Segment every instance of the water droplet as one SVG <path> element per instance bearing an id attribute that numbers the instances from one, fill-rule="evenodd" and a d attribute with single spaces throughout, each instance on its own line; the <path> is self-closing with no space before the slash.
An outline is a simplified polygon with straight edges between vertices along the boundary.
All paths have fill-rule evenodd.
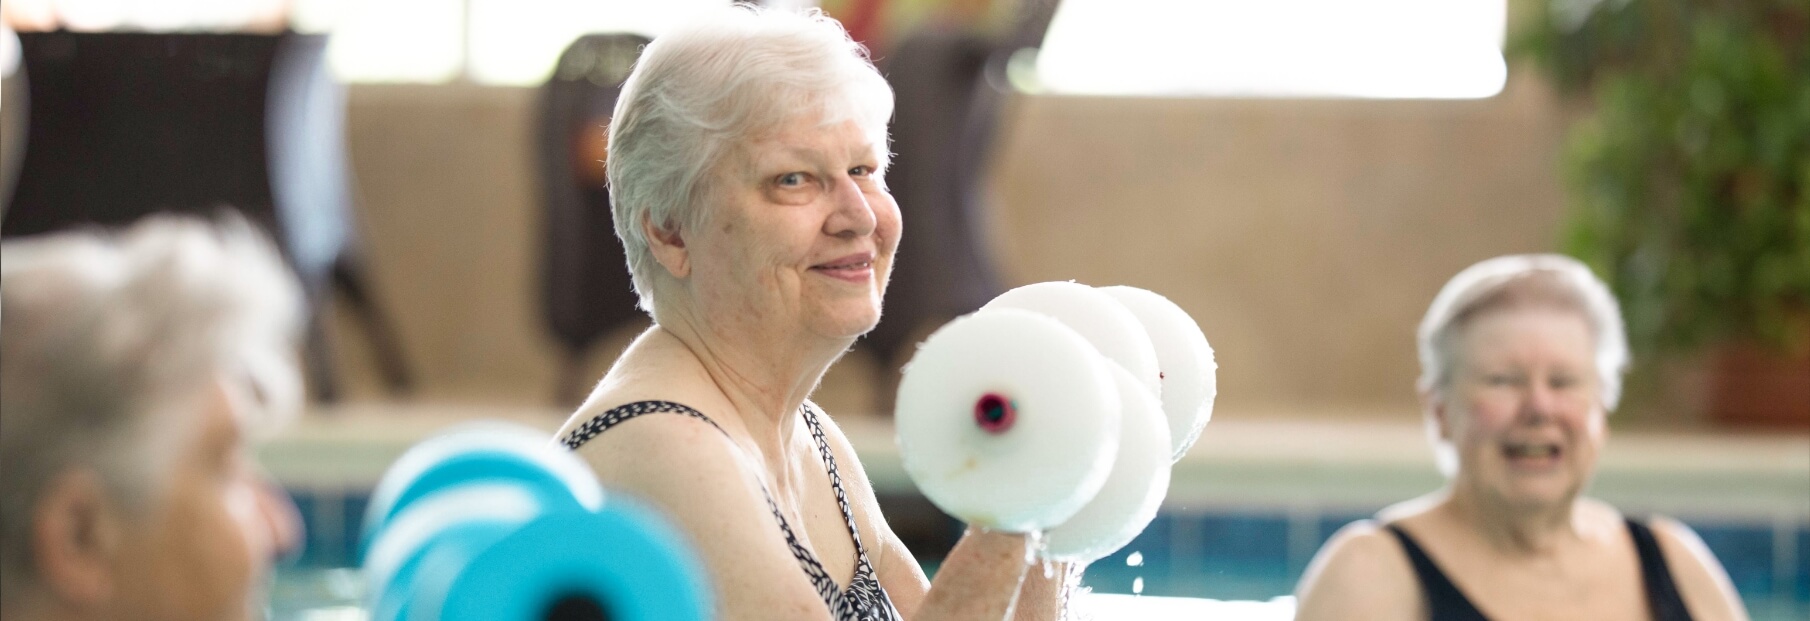
<path id="1" fill-rule="evenodd" d="M 1140 576 L 1134 579 L 1132 590 L 1133 594 L 1141 595 L 1141 593 L 1144 588 L 1144 579 Z"/>
<path id="2" fill-rule="evenodd" d="M 1043 576 L 1046 580 L 1054 578 L 1054 563 L 1047 559 L 1042 560 L 1042 566 Z"/>
<path id="3" fill-rule="evenodd" d="M 1144 558 L 1141 552 L 1132 552 L 1126 559 L 1126 565 L 1132 567 L 1142 566 L 1144 562 Z"/>

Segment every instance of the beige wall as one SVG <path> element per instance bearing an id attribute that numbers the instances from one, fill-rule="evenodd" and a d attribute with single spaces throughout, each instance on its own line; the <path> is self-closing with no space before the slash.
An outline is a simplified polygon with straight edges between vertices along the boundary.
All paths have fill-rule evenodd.
<path id="1" fill-rule="evenodd" d="M 1220 358 L 1222 405 L 1322 408 L 1413 407 L 1414 328 L 1438 287 L 1465 265 L 1497 254 L 1551 250 L 1563 201 L 1555 171 L 1562 126 L 1556 106 L 1538 83 L 1514 83 L 1499 97 L 1480 101 L 1224 100 L 1034 98 L 1021 100 L 997 172 L 1007 272 L 1020 282 L 1073 278 L 1089 284 L 1125 283 L 1159 291 L 1187 309 L 1203 327 Z"/>
<path id="2" fill-rule="evenodd" d="M 1020 98 L 1010 108 L 995 169 L 999 258 L 1014 283 L 1061 279 L 1148 287 L 1172 298 L 1195 316 L 1219 351 L 1222 411 L 1400 411 L 1412 409 L 1413 327 L 1438 286 L 1462 266 L 1491 255 L 1551 249 L 1562 199 L 1554 165 L 1563 122 L 1552 98 L 1538 82 L 1514 80 L 1502 95 L 1482 101 L 1255 100 Z M 400 318 L 402 336 L 428 396 L 504 402 L 544 401 L 552 387 L 555 351 L 539 325 L 536 271 L 539 218 L 529 147 L 533 91 L 507 88 L 360 86 L 352 90 L 349 130 L 369 255 L 380 297 Z M 826 381 L 824 405 L 861 408 L 871 391 L 846 369 Z M 352 337 L 341 355 L 360 393 L 370 392 L 360 340 Z M 593 366 L 600 370 L 617 346 L 605 346 Z"/>

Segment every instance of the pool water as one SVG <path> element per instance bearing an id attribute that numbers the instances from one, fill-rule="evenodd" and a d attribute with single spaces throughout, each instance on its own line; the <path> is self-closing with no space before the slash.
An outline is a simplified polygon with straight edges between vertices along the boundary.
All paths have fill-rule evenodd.
<path id="1" fill-rule="evenodd" d="M 1298 516 L 1217 513 L 1217 514 L 1161 514 L 1140 537 L 1120 551 L 1089 566 L 1083 582 L 1097 592 L 1264 602 L 1291 594 L 1297 580 L 1322 543 L 1341 527 L 1368 515 Z M 1797 524 L 1793 529 L 1758 523 L 1695 523 L 1691 525 L 1724 565 L 1754 620 L 1798 620 L 1810 618 L 1810 524 Z"/>
<path id="2" fill-rule="evenodd" d="M 1314 553 L 1338 528 L 1368 513 L 1171 512 L 1162 513 L 1131 545 L 1087 568 L 1082 584 L 1100 597 L 1088 600 L 1086 608 L 1097 619 L 1162 617 L 1182 613 L 1210 612 L 1231 619 L 1287 619 L 1292 613 L 1291 591 Z M 355 570 L 343 569 L 355 564 L 358 529 L 368 499 L 361 494 L 296 493 L 297 503 L 308 523 L 308 545 L 304 554 L 281 571 L 271 596 L 274 621 L 350 621 L 362 619 L 363 582 Z M 1689 522 L 1727 569 L 1755 620 L 1810 619 L 1810 523 Z"/>

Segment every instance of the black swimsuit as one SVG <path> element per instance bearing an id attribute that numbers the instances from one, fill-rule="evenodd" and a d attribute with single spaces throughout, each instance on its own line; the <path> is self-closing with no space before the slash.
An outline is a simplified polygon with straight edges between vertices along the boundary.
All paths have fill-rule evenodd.
<path id="1" fill-rule="evenodd" d="M 812 553 L 801 544 L 763 484 L 763 494 L 792 554 L 837 621 L 897 621 L 900 617 L 877 579 L 862 542 L 841 482 L 834 458 L 814 409 L 806 404 L 801 410 L 827 469 L 834 492 L 857 553 L 857 561 L 854 576 L 846 589 L 839 588 Z M 663 401 L 641 401 L 617 407 L 596 416 L 560 440 L 567 448 L 575 450 L 604 431 L 628 419 L 651 413 L 676 413 L 700 419 L 723 431 L 715 422 L 697 410 L 681 404 Z"/>
<path id="2" fill-rule="evenodd" d="M 1386 524 L 1388 530 L 1394 534 L 1404 548 L 1428 600 L 1431 621 L 1484 621 L 1488 619 L 1456 586 L 1407 532 L 1395 524 Z M 1690 616 L 1652 532 L 1648 526 L 1632 519 L 1624 519 L 1636 545 L 1647 601 L 1655 621 L 1692 621 Z"/>

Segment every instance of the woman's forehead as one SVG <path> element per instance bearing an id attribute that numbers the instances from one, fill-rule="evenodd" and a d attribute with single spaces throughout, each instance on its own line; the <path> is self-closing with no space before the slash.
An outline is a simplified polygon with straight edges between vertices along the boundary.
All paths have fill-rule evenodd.
<path id="1" fill-rule="evenodd" d="M 879 151 L 874 132 L 870 132 L 853 120 L 829 122 L 807 116 L 796 116 L 765 131 L 755 134 L 752 139 L 746 142 L 744 152 L 756 158 L 801 158 L 831 156 L 866 155 Z"/>
<path id="2" fill-rule="evenodd" d="M 1594 349 L 1593 337 L 1588 321 L 1576 311 L 1550 307 L 1525 307 L 1488 313 L 1475 317 L 1462 328 L 1458 341 L 1466 359 L 1510 356 L 1549 355 L 1581 358 L 1587 362 L 1592 358 Z"/>

